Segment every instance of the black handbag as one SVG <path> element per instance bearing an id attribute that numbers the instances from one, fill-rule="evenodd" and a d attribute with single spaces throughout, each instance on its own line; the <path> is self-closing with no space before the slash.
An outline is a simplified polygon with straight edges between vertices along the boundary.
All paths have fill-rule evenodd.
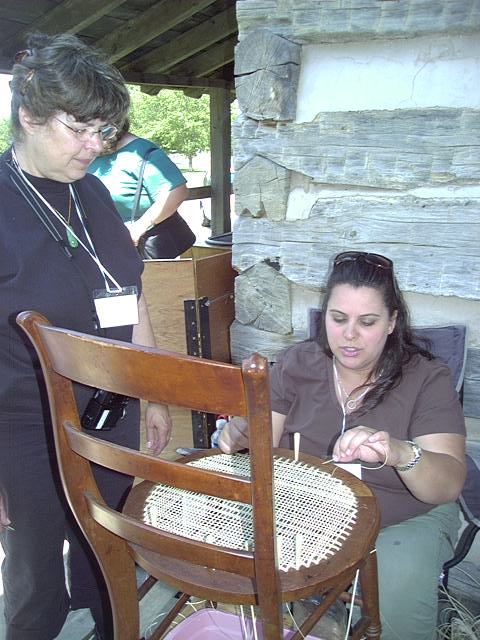
<path id="1" fill-rule="evenodd" d="M 140 238 L 137 249 L 142 259 L 172 259 L 177 257 L 192 247 L 196 240 L 196 236 L 182 217 L 177 210 L 172 215 L 155 225 L 150 229 Z M 138 208 L 143 180 L 144 170 L 149 156 L 156 148 L 151 148 L 144 157 L 140 168 L 137 187 L 132 208 L 131 221 L 134 222 Z"/>

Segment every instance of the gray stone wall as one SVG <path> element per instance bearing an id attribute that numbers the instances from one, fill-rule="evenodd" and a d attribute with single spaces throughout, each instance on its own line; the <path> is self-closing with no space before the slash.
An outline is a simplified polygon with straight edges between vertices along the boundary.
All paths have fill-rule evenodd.
<path id="1" fill-rule="evenodd" d="M 332 255 L 346 249 L 366 250 L 386 254 L 394 260 L 400 285 L 405 292 L 433 298 L 445 307 L 444 324 L 461 321 L 461 303 L 476 306 L 479 315 L 469 314 L 470 333 L 465 386 L 465 415 L 480 419 L 480 225 L 479 198 L 462 194 L 461 188 L 480 185 L 480 110 L 473 108 L 429 108 L 332 112 L 321 112 L 309 123 L 294 120 L 303 46 L 312 44 L 413 38 L 435 34 L 480 34 L 480 0 L 415 0 L 395 2 L 372 0 L 241 0 L 236 4 L 240 38 L 236 53 L 237 94 L 241 113 L 233 128 L 237 223 L 234 227 L 233 262 L 240 275 L 236 280 L 236 320 L 231 331 L 232 355 L 235 361 L 257 350 L 273 361 L 280 348 L 306 337 L 307 326 L 297 318 L 308 315 L 308 307 L 319 307 L 323 284 Z M 290 205 L 294 192 L 304 194 L 304 203 L 296 208 Z M 431 188 L 431 197 L 416 197 L 411 191 L 420 188 Z M 459 190 L 458 197 L 442 195 L 441 186 Z M 428 312 L 422 311 L 422 325 L 429 324 Z M 330 197 L 327 190 L 342 191 Z M 431 324 L 439 324 L 437 313 Z"/>

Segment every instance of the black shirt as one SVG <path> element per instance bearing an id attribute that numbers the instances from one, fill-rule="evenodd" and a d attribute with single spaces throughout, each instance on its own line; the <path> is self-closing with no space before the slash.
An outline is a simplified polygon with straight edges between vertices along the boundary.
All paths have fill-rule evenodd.
<path id="1" fill-rule="evenodd" d="M 132 326 L 115 327 L 103 330 L 96 330 L 94 319 L 93 290 L 105 288 L 105 283 L 97 265 L 81 246 L 69 250 L 73 257 L 68 257 L 61 245 L 55 241 L 11 180 L 10 152 L 6 152 L 0 161 L 0 426 L 43 422 L 46 404 L 40 368 L 34 351 L 27 337 L 16 323 L 15 318 L 20 311 L 33 310 L 43 313 L 52 324 L 79 331 L 131 342 Z M 122 221 L 116 211 L 107 189 L 93 176 L 88 174 L 74 184 L 87 218 L 87 227 L 100 261 L 121 286 L 136 285 L 140 295 L 143 264 Z M 69 202 L 69 184 L 26 175 L 29 180 L 52 206 L 66 216 Z M 77 234 L 85 241 L 85 232 L 72 204 L 71 223 Z M 65 227 L 50 212 L 50 219 L 66 240 Z"/>

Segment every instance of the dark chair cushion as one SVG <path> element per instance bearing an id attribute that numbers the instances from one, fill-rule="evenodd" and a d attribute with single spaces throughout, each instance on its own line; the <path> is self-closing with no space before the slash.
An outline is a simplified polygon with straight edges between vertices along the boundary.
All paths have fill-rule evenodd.
<path id="1" fill-rule="evenodd" d="M 456 390 L 459 392 L 463 384 L 466 355 L 466 329 L 465 325 L 450 325 L 446 326 L 436 327 L 412 328 L 416 339 L 417 344 L 430 350 L 434 356 L 438 358 L 447 364 L 451 371 L 452 377 Z"/>

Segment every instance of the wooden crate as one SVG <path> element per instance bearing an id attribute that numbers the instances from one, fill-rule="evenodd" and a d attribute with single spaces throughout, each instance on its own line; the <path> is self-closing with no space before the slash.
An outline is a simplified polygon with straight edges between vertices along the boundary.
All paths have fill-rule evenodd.
<path id="1" fill-rule="evenodd" d="M 158 348 L 185 354 L 194 355 L 225 362 L 231 362 L 229 329 L 234 317 L 234 280 L 236 273 L 231 266 L 231 250 L 195 247 L 178 260 L 146 260 L 143 278 L 143 287 Z M 179 442 L 175 432 L 174 439 L 176 446 L 208 447 L 210 435 L 214 428 L 214 416 L 191 411 L 191 419 L 186 419 L 190 412 L 176 408 L 171 410 L 175 420 L 174 429 L 177 425 L 190 423 L 192 427 L 191 434 L 183 433 L 185 442 Z"/>

